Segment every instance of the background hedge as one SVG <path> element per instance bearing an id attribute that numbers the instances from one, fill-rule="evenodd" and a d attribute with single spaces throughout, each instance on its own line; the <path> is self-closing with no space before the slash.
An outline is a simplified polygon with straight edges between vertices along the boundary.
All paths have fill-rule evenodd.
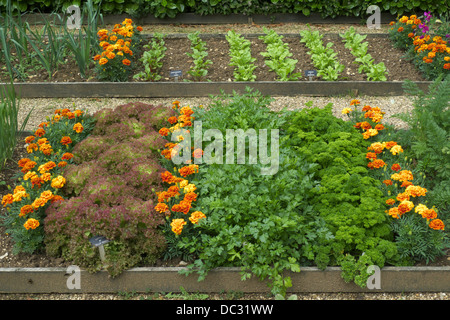
<path id="1" fill-rule="evenodd" d="M 243 0 L 113 0 L 93 0 L 94 4 L 101 7 L 102 13 L 107 14 L 119 14 L 126 13 L 136 18 L 146 15 L 152 15 L 158 18 L 173 17 L 180 13 L 195 13 L 201 15 L 221 14 L 226 15 L 239 13 L 248 15 L 259 14 L 290 13 L 300 13 L 307 16 L 313 13 L 320 14 L 322 18 L 333 18 L 339 16 L 354 16 L 363 18 L 368 16 L 367 11 L 368 6 L 373 5 L 379 6 L 382 12 L 397 15 L 410 14 L 414 13 L 420 15 L 425 11 L 429 11 L 436 15 L 448 15 L 449 9 L 449 0 L 373 0 L 369 1 L 363 0 Z M 22 12 L 30 11 L 47 13 L 64 11 L 70 5 L 75 4 L 80 6 L 87 1 L 77 0 L 0 0 L 0 9 L 4 12 L 7 1 L 12 1 L 14 7 Z"/>

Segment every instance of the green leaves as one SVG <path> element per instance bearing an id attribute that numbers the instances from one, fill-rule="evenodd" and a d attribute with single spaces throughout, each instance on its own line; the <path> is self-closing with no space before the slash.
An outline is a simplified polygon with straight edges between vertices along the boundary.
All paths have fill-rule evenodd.
<path id="1" fill-rule="evenodd" d="M 333 43 L 327 43 L 326 48 L 323 44 L 322 39 L 323 36 L 317 31 L 312 32 L 309 28 L 300 32 L 301 37 L 300 41 L 304 43 L 311 50 L 307 53 L 310 55 L 313 62 L 314 66 L 318 69 L 317 74 L 327 81 L 334 81 L 338 80 L 339 75 L 345 69 L 344 65 L 340 64 L 336 57 L 337 53 L 332 49 Z"/>
<path id="2" fill-rule="evenodd" d="M 250 41 L 244 38 L 233 30 L 230 30 L 226 36 L 227 41 L 229 42 L 230 48 L 230 58 L 231 62 L 230 65 L 235 66 L 234 75 L 234 81 L 253 81 L 257 78 L 252 72 L 257 68 L 254 64 L 256 58 L 252 57 L 251 54 Z"/>
<path id="3" fill-rule="evenodd" d="M 263 31 L 267 34 L 259 38 L 264 41 L 267 46 L 266 51 L 260 53 L 263 57 L 267 58 L 265 62 L 268 67 L 277 74 L 277 81 L 294 81 L 298 80 L 302 72 L 294 73 L 298 61 L 290 58 L 292 55 L 289 50 L 288 44 L 282 41 L 283 36 L 279 35 L 273 30 L 269 30 L 264 27 Z"/>
<path id="4" fill-rule="evenodd" d="M 138 73 L 133 77 L 136 79 L 143 79 L 146 81 L 157 81 L 161 79 L 161 75 L 158 74 L 163 65 L 162 60 L 164 59 L 167 48 L 166 48 L 164 39 L 164 35 L 159 33 L 154 33 L 153 38 L 149 44 L 144 45 L 145 50 L 140 60 L 144 66 L 144 70 Z"/>
<path id="5" fill-rule="evenodd" d="M 191 42 L 191 52 L 186 53 L 187 56 L 193 59 L 193 65 L 188 72 L 195 80 L 200 80 L 206 77 L 208 70 L 210 64 L 211 66 L 212 61 L 207 59 L 208 54 L 206 46 L 206 42 L 202 41 L 199 36 L 200 32 L 199 31 L 192 33 L 188 34 L 188 38 Z"/>
<path id="6" fill-rule="evenodd" d="M 368 42 L 364 42 L 366 35 L 359 35 L 352 26 L 346 32 L 338 35 L 343 39 L 346 48 L 350 50 L 355 59 L 354 63 L 359 64 L 358 73 L 366 73 L 368 81 L 385 81 L 388 79 L 386 77 L 387 73 L 386 68 L 383 62 L 377 63 L 379 64 L 374 64 L 374 60 L 371 55 L 367 52 L 368 48 Z"/>

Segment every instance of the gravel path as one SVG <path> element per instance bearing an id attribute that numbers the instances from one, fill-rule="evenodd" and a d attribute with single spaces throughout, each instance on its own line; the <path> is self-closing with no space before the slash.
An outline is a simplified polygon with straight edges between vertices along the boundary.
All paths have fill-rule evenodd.
<path id="1" fill-rule="evenodd" d="M 184 107 L 188 105 L 192 107 L 200 105 L 208 107 L 212 100 L 208 97 L 197 97 L 193 98 L 155 99 L 131 98 L 68 98 L 46 99 L 22 99 L 20 102 L 20 112 L 19 123 L 21 123 L 27 114 L 31 111 L 32 113 L 25 130 L 30 131 L 34 131 L 41 122 L 46 121 L 46 117 L 50 116 L 55 109 L 62 108 L 77 109 L 87 110 L 88 113 L 92 114 L 104 108 L 114 108 L 121 104 L 138 101 L 151 104 L 161 104 L 171 107 L 173 101 L 178 99 Z M 315 106 L 322 107 L 329 103 L 333 103 L 333 113 L 338 117 L 343 117 L 341 111 L 344 107 L 348 107 L 350 102 L 354 97 L 349 96 L 335 97 L 321 97 L 299 96 L 292 97 L 274 96 L 275 101 L 270 106 L 271 110 L 279 111 L 284 108 L 292 110 L 305 108 L 305 104 L 309 101 L 313 101 Z M 413 108 L 411 98 L 404 96 L 381 97 L 377 96 L 363 96 L 357 97 L 361 102 L 362 105 L 379 106 L 385 113 L 384 123 L 389 123 L 400 127 L 404 124 L 399 120 L 391 117 L 393 114 L 406 112 Z"/>

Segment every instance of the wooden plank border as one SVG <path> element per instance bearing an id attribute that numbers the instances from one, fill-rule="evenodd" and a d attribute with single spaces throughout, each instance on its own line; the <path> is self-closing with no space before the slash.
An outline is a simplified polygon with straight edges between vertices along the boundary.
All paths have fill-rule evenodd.
<path id="1" fill-rule="evenodd" d="M 56 83 L 14 83 L 14 90 L 20 98 L 66 98 L 70 97 L 87 98 L 123 98 L 127 97 L 144 98 L 166 98 L 199 97 L 220 94 L 222 89 L 225 93 L 239 92 L 244 93 L 247 86 L 259 91 L 264 95 L 277 96 L 295 96 L 299 95 L 322 96 L 340 96 L 350 94 L 377 96 L 399 96 L 404 94 L 403 82 L 395 81 L 366 82 L 356 81 L 329 82 L 325 81 L 296 81 L 284 82 L 270 81 L 262 82 L 126 82 L 122 83 L 106 82 L 78 82 Z M 416 82 L 420 89 L 426 92 L 431 82 L 427 81 Z M 2 83 L 0 87 L 11 85 Z"/>
<path id="2" fill-rule="evenodd" d="M 194 274 L 187 276 L 178 273 L 183 267 L 156 267 L 152 268 L 135 268 L 125 271 L 116 278 L 110 278 L 106 271 L 91 273 L 81 270 L 79 274 L 80 288 L 69 288 L 67 283 L 73 283 L 73 271 L 63 268 L 0 268 L 0 293 L 116 293 L 120 291 L 124 292 L 180 292 L 181 287 L 190 292 L 215 292 L 240 291 L 245 293 L 270 292 L 267 282 L 261 281 L 255 277 L 242 281 L 239 268 L 218 268 L 210 271 L 204 281 L 198 281 L 198 277 Z M 337 267 L 329 267 L 323 270 L 313 267 L 303 267 L 299 273 L 288 273 L 292 280 L 293 286 L 287 291 L 297 293 L 311 293 L 326 292 L 330 293 L 347 292 L 450 292 L 450 267 L 385 267 L 380 270 L 380 289 L 361 288 L 352 282 L 346 283 L 341 276 L 341 269 Z"/>

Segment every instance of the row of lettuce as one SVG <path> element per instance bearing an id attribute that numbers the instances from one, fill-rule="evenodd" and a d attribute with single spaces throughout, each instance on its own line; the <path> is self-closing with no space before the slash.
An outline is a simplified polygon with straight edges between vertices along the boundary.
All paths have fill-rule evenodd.
<path id="1" fill-rule="evenodd" d="M 349 107 L 341 110 L 347 121 L 333 115 L 332 104 L 317 107 L 310 103 L 303 110 L 274 112 L 269 107 L 272 99 L 250 89 L 245 94 L 217 96 L 208 108 L 183 106 L 177 101 L 170 107 L 131 103 L 102 110 L 91 116 L 80 110 L 58 110 L 26 140 L 29 157 L 18 161 L 18 182 L 2 199 L 5 214 L 1 222 L 14 243 L 14 253 L 24 252 L 30 254 L 41 252 L 61 258 L 94 272 L 104 268 L 114 277 L 130 267 L 153 264 L 159 259 L 181 258 L 190 263 L 183 273 L 195 273 L 203 280 L 212 268 L 228 266 L 242 267 L 242 279 L 254 275 L 267 281 L 273 294 L 285 294 L 292 283 L 283 271 L 299 272 L 302 266 L 341 266 L 343 278 L 364 287 L 369 276 L 367 269 L 369 265 L 410 265 L 424 261 L 429 262 L 443 255 L 449 247 L 448 231 L 444 228 L 449 222 L 449 159 L 448 146 L 450 78 L 435 83 L 428 93 L 416 92 L 415 110 L 403 119 L 411 124 L 410 129 L 395 129 L 383 121 L 384 112 L 380 107 L 364 105 L 358 100 L 352 100 Z M 245 144 L 245 161 L 226 163 L 220 161 L 224 147 L 215 136 L 208 135 L 210 129 L 223 134 L 228 130 L 278 130 L 279 170 L 271 175 L 260 174 L 268 165 L 250 160 L 251 144 Z M 111 241 L 105 245 L 105 260 L 100 259 L 98 249 L 88 241 L 95 236 L 103 236 Z M 188 138 L 200 134 L 204 138 L 202 147 L 194 146 Z M 215 161 L 201 161 L 207 152 Z M 173 161 L 177 154 L 187 161 Z M 270 151 L 275 142 L 270 140 Z"/>

